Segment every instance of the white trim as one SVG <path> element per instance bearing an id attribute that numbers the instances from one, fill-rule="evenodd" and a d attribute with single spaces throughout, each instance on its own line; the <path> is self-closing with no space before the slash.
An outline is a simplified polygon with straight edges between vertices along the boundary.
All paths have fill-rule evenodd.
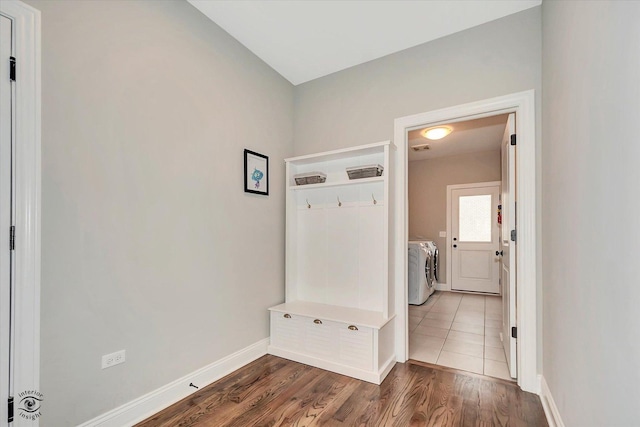
<path id="1" fill-rule="evenodd" d="M 198 390 L 188 385 L 192 382 L 200 388 L 210 384 L 266 354 L 270 338 L 266 338 L 217 361 L 123 405 L 84 423 L 77 427 L 91 427 L 95 426 L 106 427 L 115 427 L 130 426 L 151 416 L 192 394 Z"/>
<path id="2" fill-rule="evenodd" d="M 15 253 L 15 286 L 17 290 L 15 298 L 15 311 L 16 334 L 14 342 L 14 386 L 12 391 L 14 395 L 27 390 L 39 390 L 40 353 L 40 253 L 41 249 L 40 234 L 41 172 L 41 86 L 40 62 L 41 54 L 41 24 L 39 11 L 17 0 L 2 0 L 0 4 L 0 12 L 12 19 L 15 26 L 16 88 L 15 133 L 16 137 L 15 208 L 16 246 Z M 13 426 L 39 426 L 38 420 L 29 421 L 15 415 Z"/>
<path id="3" fill-rule="evenodd" d="M 383 363 L 382 367 L 376 372 L 345 365 L 328 360 L 316 357 L 307 354 L 269 345 L 268 353 L 283 358 L 347 376 L 378 385 L 379 386 L 394 366 L 396 361 L 393 355 Z"/>
<path id="4" fill-rule="evenodd" d="M 394 142 L 398 148 L 396 160 L 397 175 L 395 191 L 395 255 L 393 264 L 396 287 L 395 295 L 397 320 L 396 325 L 396 357 L 399 362 L 406 362 L 408 353 L 407 276 L 407 255 L 405 246 L 408 239 L 407 178 L 407 132 L 420 126 L 461 121 L 507 113 L 516 112 L 516 127 L 518 135 L 517 155 L 518 211 L 517 294 L 518 318 L 518 384 L 524 390 L 538 394 L 537 365 L 537 309 L 536 244 L 536 170 L 534 90 L 522 92 L 457 106 L 399 118 L 394 121 Z"/>
<path id="5" fill-rule="evenodd" d="M 438 291 L 451 291 L 451 287 L 450 287 L 449 283 L 445 282 L 437 282 L 435 288 Z"/>
<path id="6" fill-rule="evenodd" d="M 564 427 L 565 425 L 562 420 L 560 414 L 544 377 L 545 376 L 540 375 L 540 390 L 541 388 L 540 397 L 541 401 L 549 427 Z"/>
<path id="7" fill-rule="evenodd" d="M 449 185 L 446 186 L 447 195 L 446 193 L 446 231 L 447 235 L 446 240 L 446 247 L 451 249 L 452 245 L 451 237 L 452 235 L 451 208 L 452 196 L 451 192 L 455 189 L 473 188 L 498 185 L 500 188 L 501 184 L 501 181 L 493 181 L 487 182 L 461 184 Z M 452 278 L 452 256 L 450 256 L 450 251 L 447 251 L 446 263 L 445 267 L 448 281 Z M 448 291 L 452 291 L 451 285 L 448 284 Z"/>

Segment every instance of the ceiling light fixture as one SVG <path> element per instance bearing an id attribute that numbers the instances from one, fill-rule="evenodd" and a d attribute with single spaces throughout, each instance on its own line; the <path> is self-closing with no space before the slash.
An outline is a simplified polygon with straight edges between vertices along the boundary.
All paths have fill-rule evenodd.
<path id="1" fill-rule="evenodd" d="M 428 139 L 433 140 L 438 140 L 443 138 L 451 133 L 453 129 L 447 126 L 441 126 L 432 128 L 423 131 L 423 136 Z"/>

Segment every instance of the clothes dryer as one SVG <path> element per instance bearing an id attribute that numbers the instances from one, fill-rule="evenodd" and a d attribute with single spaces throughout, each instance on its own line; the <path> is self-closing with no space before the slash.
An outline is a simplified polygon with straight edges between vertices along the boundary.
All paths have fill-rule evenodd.
<path id="1" fill-rule="evenodd" d="M 408 244 L 408 303 L 414 305 L 422 305 L 435 290 L 433 249 L 428 241 L 410 241 Z"/>

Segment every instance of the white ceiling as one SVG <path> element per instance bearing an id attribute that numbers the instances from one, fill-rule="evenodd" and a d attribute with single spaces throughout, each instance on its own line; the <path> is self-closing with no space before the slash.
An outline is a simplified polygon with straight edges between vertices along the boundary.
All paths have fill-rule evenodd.
<path id="1" fill-rule="evenodd" d="M 187 0 L 293 84 L 296 85 L 414 46 L 539 5 L 542 0 L 395 0 L 345 0 L 339 1 L 317 0 Z"/>
<path id="2" fill-rule="evenodd" d="M 424 137 L 421 132 L 429 127 L 414 130 L 409 132 L 408 137 L 409 144 L 408 161 L 416 161 L 482 151 L 500 150 L 503 135 L 505 130 L 508 114 L 501 115 L 441 125 L 450 127 L 454 130 L 447 136 L 439 140 L 429 140 Z M 429 150 L 415 152 L 411 147 L 429 143 Z"/>

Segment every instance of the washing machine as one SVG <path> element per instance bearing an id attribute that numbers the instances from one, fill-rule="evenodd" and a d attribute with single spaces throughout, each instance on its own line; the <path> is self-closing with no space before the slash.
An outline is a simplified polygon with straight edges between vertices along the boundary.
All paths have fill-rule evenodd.
<path id="1" fill-rule="evenodd" d="M 436 243 L 433 241 L 427 241 L 427 244 L 431 247 L 433 255 L 433 278 L 434 286 L 438 283 L 439 279 L 439 250 L 437 247 Z"/>
<path id="2" fill-rule="evenodd" d="M 429 296 L 435 292 L 434 259 L 434 252 L 432 242 L 428 241 L 409 241 L 408 246 L 408 303 L 414 305 L 421 305 L 427 300 Z"/>

